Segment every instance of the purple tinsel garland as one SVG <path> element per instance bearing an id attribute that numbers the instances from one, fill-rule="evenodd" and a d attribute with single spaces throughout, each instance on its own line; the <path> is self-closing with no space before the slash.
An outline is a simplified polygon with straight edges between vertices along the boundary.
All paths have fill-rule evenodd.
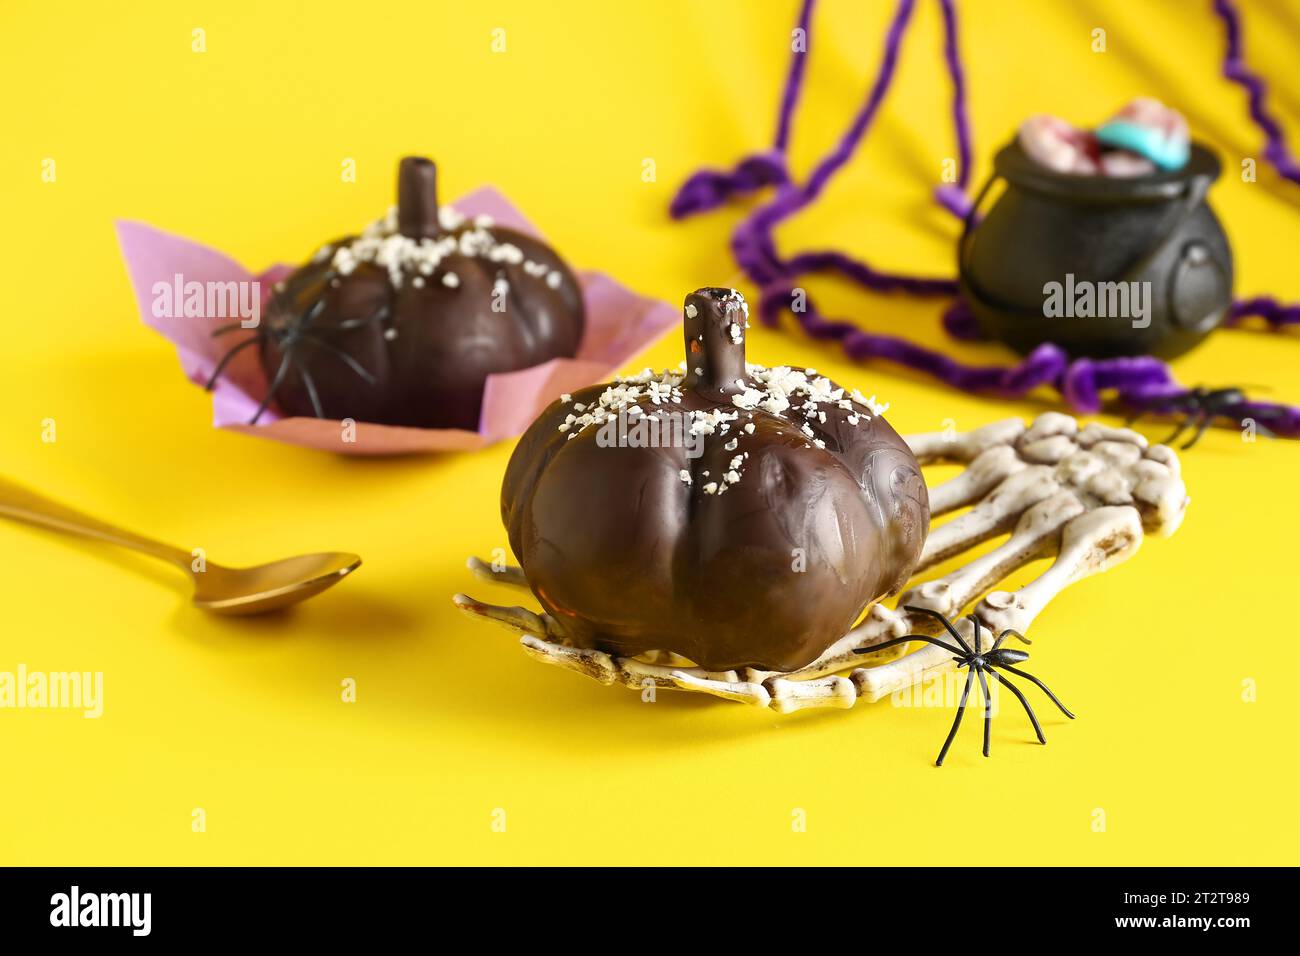
<path id="1" fill-rule="evenodd" d="M 1213 0 L 1213 9 L 1224 22 L 1226 41 L 1226 52 L 1222 71 L 1224 76 L 1247 90 L 1250 117 L 1266 136 L 1264 157 L 1282 177 L 1300 185 L 1300 168 L 1287 147 L 1282 129 L 1265 105 L 1267 84 L 1245 65 L 1242 55 L 1242 31 L 1239 13 L 1233 0 Z M 1300 323 L 1300 306 L 1285 305 L 1269 295 L 1236 301 L 1228 319 L 1228 324 L 1234 324 L 1246 317 L 1261 317 L 1274 327 Z"/>
<path id="2" fill-rule="evenodd" d="M 783 91 L 776 132 L 772 148 L 766 152 L 746 157 L 731 171 L 705 169 L 694 174 L 679 189 L 670 206 L 670 216 L 680 219 L 719 207 L 735 195 L 751 193 L 768 185 L 782 185 L 789 182 L 786 164 L 786 157 L 793 116 L 802 87 L 807 58 L 795 48 Z M 801 38 L 807 43 L 814 0 L 802 0 L 797 25 Z"/>
<path id="3" fill-rule="evenodd" d="M 794 46 L 771 150 L 744 158 L 732 171 L 704 170 L 687 179 L 674 199 L 669 212 L 678 219 L 721 206 L 734 196 L 776 185 L 775 196 L 744 219 L 732 234 L 732 252 L 743 271 L 760 289 L 759 316 L 773 326 L 787 310 L 808 334 L 817 339 L 837 341 L 852 359 L 884 359 L 934 376 L 961 390 L 1016 398 L 1044 385 L 1053 388 L 1078 412 L 1097 412 L 1104 392 L 1112 391 L 1125 406 L 1157 408 L 1188 394 L 1163 362 L 1151 357 L 1070 360 L 1059 346 L 1043 344 L 1014 366 L 971 366 L 899 337 L 867 332 L 851 322 L 828 320 L 819 313 L 795 280 L 807 273 L 837 273 L 871 290 L 931 296 L 957 295 L 956 279 L 886 272 L 836 250 L 817 250 L 782 259 L 772 234 L 776 226 L 815 201 L 865 137 L 892 82 L 903 38 L 915 7 L 915 0 L 899 0 L 886 36 L 881 64 L 863 105 L 834 148 L 819 161 L 802 185 L 791 179 L 786 161 L 793 116 L 802 92 L 807 47 Z M 955 0 L 939 0 L 945 31 L 944 56 L 953 87 L 952 115 L 959 160 L 957 181 L 936 190 L 936 200 L 955 215 L 965 218 L 971 206 L 967 194 L 972 152 L 966 109 L 965 75 L 959 57 Z M 1240 18 L 1231 0 L 1213 0 L 1214 9 L 1224 20 L 1228 36 L 1224 74 L 1250 91 L 1250 114 L 1269 139 L 1264 156 L 1287 178 L 1300 182 L 1300 172 L 1286 148 L 1280 128 L 1264 108 L 1264 83 L 1241 62 Z M 1226 412 L 1233 419 L 1260 416 L 1274 433 L 1300 438 L 1300 408 L 1244 401 Z M 1300 322 L 1300 308 L 1263 296 L 1235 302 L 1227 322 L 1258 315 L 1274 326 Z M 944 313 L 944 326 L 954 338 L 971 340 L 981 337 L 969 311 L 959 299 Z M 797 25 L 806 44 L 810 35 L 814 0 L 802 0 Z"/>
<path id="4" fill-rule="evenodd" d="M 1287 148 L 1282 129 L 1265 105 L 1266 83 L 1245 65 L 1242 55 L 1242 31 L 1239 13 L 1233 0 L 1213 0 L 1213 8 L 1224 22 L 1226 37 L 1226 52 L 1222 71 L 1224 76 L 1247 90 L 1250 117 L 1264 132 L 1267 139 L 1264 155 L 1280 175 L 1294 183 L 1300 184 L 1300 166 Z"/>

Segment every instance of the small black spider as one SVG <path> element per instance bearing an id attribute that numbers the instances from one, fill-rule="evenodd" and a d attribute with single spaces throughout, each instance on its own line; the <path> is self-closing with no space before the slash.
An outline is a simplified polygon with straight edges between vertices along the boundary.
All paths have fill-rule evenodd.
<path id="1" fill-rule="evenodd" d="M 1214 419 L 1221 417 L 1239 424 L 1243 416 L 1266 421 L 1280 417 L 1286 413 L 1281 409 L 1243 409 L 1248 400 L 1243 390 L 1236 386 L 1211 389 L 1199 386 L 1177 395 L 1155 397 L 1135 409 L 1128 419 L 1129 426 L 1148 413 L 1180 414 L 1184 416 L 1174 431 L 1162 444 L 1171 445 L 1189 428 L 1195 426 L 1194 435 L 1181 446 L 1182 450 L 1190 449 L 1199 441 Z M 1255 430 L 1266 437 L 1274 437 L 1274 433 L 1257 421 Z"/>
<path id="2" fill-rule="evenodd" d="M 299 372 L 317 418 L 325 418 L 315 382 L 308 370 L 296 357 L 297 349 L 305 345 L 324 350 L 336 356 L 357 375 L 369 384 L 375 385 L 375 378 L 357 360 L 314 328 L 314 322 L 324 308 L 326 299 L 321 294 L 302 315 L 296 315 L 284 304 L 288 301 L 283 289 L 277 289 L 274 298 L 281 314 L 290 317 L 275 324 L 260 324 L 254 334 L 228 351 L 217 364 L 205 386 L 208 391 L 212 390 L 230 361 L 242 350 L 260 343 L 269 336 L 274 340 L 283 358 L 268 387 L 267 393 L 248 424 L 256 424 L 270 405 L 292 366 Z M 333 326 L 338 331 L 346 331 L 385 320 L 391 311 L 385 304 L 369 317 L 342 321 Z M 239 321 L 217 328 L 212 334 L 214 338 L 244 327 Z M 325 284 L 337 277 L 335 272 L 327 272 L 320 281 Z"/>
<path id="3" fill-rule="evenodd" d="M 1003 641 L 1010 635 L 1027 644 L 1032 643 L 1015 629 L 1005 629 L 989 650 L 981 652 L 972 648 L 944 615 L 932 609 L 905 605 L 905 611 L 929 616 L 939 621 L 959 646 L 925 635 L 913 634 L 868 647 L 856 648 L 854 653 L 867 653 L 918 640 L 938 646 L 953 654 L 958 668 L 969 667 L 968 677 L 958 705 L 956 717 L 936 761 L 936 767 L 942 765 L 961 723 L 967 701 L 977 675 L 985 703 L 983 755 L 989 757 L 992 716 L 992 702 L 985 673 L 991 675 L 1014 694 L 1024 708 L 1041 743 L 1046 744 L 1046 739 L 1032 707 L 1019 689 L 992 668 L 1000 668 L 1030 681 L 1041 689 L 1070 720 L 1075 717 L 1056 697 L 1041 680 L 1012 666 L 1027 660 L 1029 656 L 1026 652 L 1002 648 Z M 968 617 L 974 627 L 974 641 L 977 649 L 981 643 L 981 623 L 973 614 Z"/>

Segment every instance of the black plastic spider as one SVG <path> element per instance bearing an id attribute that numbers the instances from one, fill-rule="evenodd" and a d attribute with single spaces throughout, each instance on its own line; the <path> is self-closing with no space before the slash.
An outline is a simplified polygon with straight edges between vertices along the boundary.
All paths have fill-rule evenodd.
<path id="1" fill-rule="evenodd" d="M 991 711 L 992 701 L 985 673 L 991 675 L 1014 694 L 1024 708 L 1041 743 L 1047 743 L 1034 711 L 1021 691 L 992 668 L 1000 668 L 1030 681 L 1041 689 L 1070 720 L 1075 717 L 1040 679 L 1013 666 L 1027 660 L 1029 656 L 1026 652 L 1002 648 L 1003 641 L 1010 635 L 1027 644 L 1032 643 L 1016 630 L 1007 629 L 1000 634 L 990 649 L 982 652 L 972 648 L 960 634 L 946 616 L 932 609 L 905 605 L 905 611 L 929 616 L 939 621 L 959 646 L 925 635 L 913 634 L 868 647 L 856 648 L 855 653 L 873 652 L 918 640 L 938 646 L 953 654 L 958 668 L 966 667 L 970 669 L 953 724 L 936 761 L 936 767 L 942 765 L 962 721 L 964 710 L 977 675 L 985 703 L 983 754 L 987 758 L 990 753 Z M 968 617 L 974 627 L 974 640 L 976 648 L 980 647 L 982 625 L 973 614 Z"/>
<path id="2" fill-rule="evenodd" d="M 274 399 L 291 366 L 296 366 L 318 419 L 326 417 L 312 376 L 302 362 L 296 359 L 296 350 L 305 344 L 327 351 L 335 355 L 357 375 L 373 387 L 376 378 L 353 357 L 337 345 L 325 339 L 314 327 L 314 322 L 324 308 L 326 299 L 321 294 L 301 316 L 282 306 L 280 314 L 290 316 L 277 324 L 266 323 L 259 325 L 254 334 L 232 348 L 221 358 L 204 387 L 211 391 L 229 363 L 239 352 L 260 342 L 268 336 L 273 337 L 283 357 L 268 387 L 266 395 L 248 424 L 256 424 Z M 343 320 L 332 327 L 338 331 L 345 331 L 385 320 L 391 311 L 385 304 L 367 318 Z M 212 334 L 214 338 L 244 327 L 239 321 L 217 328 Z M 277 290 L 275 299 L 278 306 L 287 301 L 282 295 L 284 290 Z M 327 283 L 337 276 L 331 272 L 324 275 L 321 283 Z"/>
<path id="3" fill-rule="evenodd" d="M 1221 417 L 1238 424 L 1245 417 L 1256 419 L 1256 432 L 1271 438 L 1275 434 L 1258 421 L 1274 420 L 1285 414 L 1282 409 L 1245 407 L 1248 400 L 1242 388 L 1236 386 L 1211 389 L 1199 386 L 1180 394 L 1153 398 L 1133 411 L 1127 422 L 1131 425 L 1147 413 L 1180 414 L 1184 416 L 1175 430 L 1162 444 L 1172 444 L 1189 428 L 1195 426 L 1196 430 L 1191 438 L 1181 446 L 1182 450 L 1190 449 L 1198 442 L 1215 418 Z"/>

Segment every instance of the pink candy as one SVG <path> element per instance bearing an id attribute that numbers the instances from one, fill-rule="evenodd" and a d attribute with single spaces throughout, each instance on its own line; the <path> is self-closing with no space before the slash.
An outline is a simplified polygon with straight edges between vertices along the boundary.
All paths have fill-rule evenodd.
<path id="1" fill-rule="evenodd" d="M 1078 128 L 1059 118 L 1046 115 L 1034 115 L 1019 127 L 1018 141 L 1026 153 L 1039 164 L 1058 173 L 1078 175 L 1096 175 L 1119 178 L 1149 175 L 1156 171 L 1156 165 L 1148 158 L 1128 149 L 1102 145 L 1093 131 Z M 1131 101 L 1109 120 L 1107 124 L 1126 124 L 1148 130 L 1157 136 L 1163 147 L 1185 151 L 1189 138 L 1188 123 L 1179 112 L 1150 97 L 1139 97 Z"/>
<path id="2" fill-rule="evenodd" d="M 1092 134 L 1056 117 L 1042 114 L 1030 117 L 1019 128 L 1018 139 L 1025 152 L 1038 163 L 1057 172 L 1082 175 L 1097 175 L 1100 168 L 1100 146 Z"/>
<path id="3" fill-rule="evenodd" d="M 1109 150 L 1101 153 L 1100 164 L 1100 175 L 1117 178 L 1135 177 L 1148 175 L 1154 172 L 1156 168 L 1150 160 L 1124 150 Z"/>
<path id="4" fill-rule="evenodd" d="M 1189 139 L 1189 129 L 1186 119 L 1178 111 L 1166 106 L 1160 101 L 1150 97 L 1138 97 L 1131 101 L 1114 116 L 1113 120 L 1123 120 L 1142 126 L 1150 127 L 1160 131 L 1164 138 L 1171 141 L 1187 143 Z"/>

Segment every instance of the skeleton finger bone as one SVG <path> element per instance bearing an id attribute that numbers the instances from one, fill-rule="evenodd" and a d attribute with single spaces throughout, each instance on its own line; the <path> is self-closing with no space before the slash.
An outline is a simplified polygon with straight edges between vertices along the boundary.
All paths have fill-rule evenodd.
<path id="1" fill-rule="evenodd" d="M 929 491 L 931 517 L 943 515 L 981 499 L 1004 480 L 1026 466 L 1011 446 L 1000 445 L 991 447 L 980 453 L 961 474 Z"/>
<path id="2" fill-rule="evenodd" d="M 471 556 L 466 564 L 475 577 L 489 583 L 504 584 L 528 589 L 529 585 L 521 568 L 515 566 L 503 564 L 490 564 L 477 557 Z"/>
<path id="3" fill-rule="evenodd" d="M 1060 540 L 1062 526 L 1085 511 L 1084 505 L 1070 491 L 1061 491 L 1035 504 L 1021 514 L 1012 535 L 998 547 L 946 576 L 911 588 L 900 597 L 899 604 L 931 608 L 950 618 L 958 616 L 963 608 L 994 584 L 1035 559 L 1055 549 Z"/>
<path id="4" fill-rule="evenodd" d="M 1016 592 L 994 591 L 987 595 L 977 608 L 975 614 L 997 633 L 1010 629 L 1024 631 L 1054 597 L 1072 583 L 1105 570 L 1129 558 L 1137 551 L 1142 539 L 1140 518 L 1134 509 L 1127 507 L 1108 507 L 1082 514 L 1065 525 L 1059 554 L 1053 564 L 1044 574 Z"/>
<path id="5" fill-rule="evenodd" d="M 544 637 L 553 632 L 546 617 L 518 606 L 506 607 L 480 602 L 466 595 L 459 593 L 453 596 L 453 603 L 464 612 L 483 617 L 526 635 Z"/>
<path id="6" fill-rule="evenodd" d="M 921 571 L 1010 529 L 1025 510 L 1056 493 L 1060 487 L 1051 468 L 1039 465 L 1025 468 L 1014 473 L 997 485 L 983 501 L 966 513 L 932 530 L 925 544 L 917 570 Z"/>
<path id="7" fill-rule="evenodd" d="M 905 436 L 904 440 L 922 465 L 942 461 L 966 463 L 971 461 L 989 447 L 1013 445 L 1027 430 L 1022 419 L 1012 418 L 990 424 L 966 433 L 936 432 Z"/>
<path id="8" fill-rule="evenodd" d="M 889 663 L 874 667 L 858 667 L 850 675 L 862 700 L 873 702 L 924 680 L 931 674 L 952 667 L 953 655 L 942 648 L 924 643 L 920 648 Z M 967 618 L 963 618 L 954 625 L 973 648 L 975 639 L 973 623 Z"/>

